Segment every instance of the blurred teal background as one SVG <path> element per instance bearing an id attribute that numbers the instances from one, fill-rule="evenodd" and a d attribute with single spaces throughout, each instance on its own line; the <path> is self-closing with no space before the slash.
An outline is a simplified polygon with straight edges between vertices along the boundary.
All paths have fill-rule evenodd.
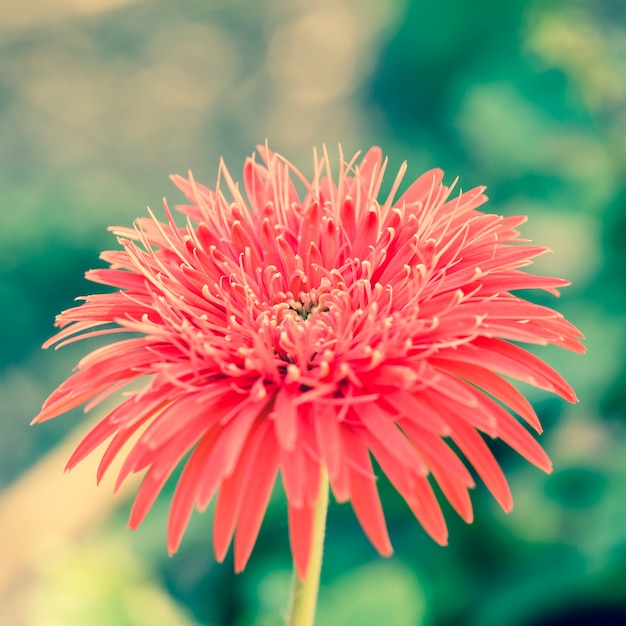
<path id="1" fill-rule="evenodd" d="M 318 621 L 319 625 L 540 626 L 626 623 L 626 361 L 624 348 L 626 289 L 626 6 L 622 0 L 438 2 L 399 0 L 269 1 L 67 0 L 0 1 L 0 625 L 5 626 L 213 626 L 278 625 L 287 600 L 290 570 L 284 498 L 277 491 L 246 573 L 234 577 L 231 561 L 215 564 L 210 545 L 210 513 L 195 516 L 179 553 L 170 560 L 165 550 L 165 520 L 170 499 L 165 493 L 138 533 L 125 530 L 129 492 L 112 499 L 110 483 L 96 490 L 93 467 L 86 464 L 67 476 L 62 471 L 72 439 L 87 431 L 89 419 L 79 411 L 32 429 L 28 424 L 49 392 L 66 377 L 87 346 L 71 346 L 56 353 L 39 350 L 51 332 L 54 315 L 94 287 L 83 280 L 85 270 L 101 265 L 98 252 L 116 245 L 107 225 L 128 225 L 150 205 L 158 214 L 163 195 L 174 204 L 180 199 L 167 175 L 192 168 L 197 179 L 213 186 L 219 155 L 224 155 L 235 178 L 256 143 L 265 141 L 311 174 L 311 146 L 342 144 L 347 155 L 376 143 L 389 155 L 392 170 L 409 160 L 409 178 L 437 165 L 464 188 L 487 184 L 491 212 L 530 215 L 523 234 L 555 252 L 538 259 L 534 269 L 573 281 L 559 300 L 537 294 L 535 298 L 560 310 L 587 335 L 588 355 L 582 358 L 546 348 L 539 353 L 574 385 L 582 402 L 575 406 L 526 388 L 546 428 L 541 440 L 554 461 L 555 472 L 547 477 L 502 446 L 493 445 L 510 479 L 516 505 L 512 514 L 504 515 L 480 485 L 473 495 L 477 521 L 468 527 L 447 507 L 452 540 L 445 550 L 432 543 L 383 479 L 381 487 L 396 556 L 381 560 L 363 537 L 349 506 L 331 506 Z"/>

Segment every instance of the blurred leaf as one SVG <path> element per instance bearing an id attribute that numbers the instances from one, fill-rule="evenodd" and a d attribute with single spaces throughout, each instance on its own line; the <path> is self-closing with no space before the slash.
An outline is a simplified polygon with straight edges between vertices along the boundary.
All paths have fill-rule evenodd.
<path id="1" fill-rule="evenodd" d="M 117 534 L 110 536 L 100 534 L 85 545 L 78 544 L 72 549 L 68 549 L 56 558 L 41 564 L 41 578 L 32 593 L 24 622 L 25 626 L 147 626 L 201 626 L 186 611 L 173 603 L 169 597 L 125 547 L 127 542 Z"/>
<path id="2" fill-rule="evenodd" d="M 361 626 L 418 626 L 425 623 L 426 611 L 426 603 L 424 591 L 412 571 L 397 561 L 378 561 L 359 568 L 335 580 L 330 587 L 321 589 L 317 621 L 325 626 L 351 626 L 357 624 Z"/>

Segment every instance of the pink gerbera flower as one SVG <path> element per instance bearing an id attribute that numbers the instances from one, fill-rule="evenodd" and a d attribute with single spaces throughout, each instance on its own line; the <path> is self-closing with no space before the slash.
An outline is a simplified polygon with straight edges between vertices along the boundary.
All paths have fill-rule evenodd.
<path id="1" fill-rule="evenodd" d="M 452 187 L 443 186 L 440 169 L 423 174 L 395 199 L 406 165 L 402 167 L 386 200 L 377 200 L 386 164 L 378 147 L 341 164 L 337 178 L 333 178 L 327 153 L 314 159 L 314 176 L 309 182 L 293 165 L 264 146 L 258 148 L 265 165 L 248 158 L 243 171 L 246 199 L 222 162 L 215 192 L 179 175 L 172 178 L 192 204 L 177 208 L 188 217 L 185 227 L 177 226 L 166 204 L 166 223 L 152 216 L 137 220 L 134 228 L 112 228 L 124 250 L 102 253 L 111 268 L 88 271 L 87 279 L 117 288 L 113 293 L 85 297 L 83 304 L 59 314 L 56 324 L 63 329 L 45 345 L 62 345 L 85 338 L 125 332 L 133 335 L 94 351 L 78 363 L 77 371 L 50 396 L 35 421 L 45 421 L 88 401 L 87 410 L 132 381 L 149 377 L 141 389 L 133 391 L 84 438 L 67 464 L 70 469 L 109 438 L 97 475 L 99 480 L 130 438 L 134 439 L 117 479 L 118 486 L 131 474 L 146 471 L 130 516 L 130 527 L 137 528 L 176 466 L 185 462 L 172 502 L 166 539 L 171 553 L 178 547 L 193 509 L 204 510 L 217 494 L 213 533 L 216 558 L 223 560 L 234 535 L 235 568 L 242 571 L 253 549 L 275 480 L 280 472 L 288 502 L 289 534 L 295 565 L 304 578 L 310 554 L 312 521 L 322 472 L 327 472 L 336 501 L 349 501 L 370 542 L 385 556 L 392 552 L 371 461 L 372 455 L 428 533 L 441 545 L 447 542 L 446 524 L 432 488 L 431 477 L 462 518 L 470 523 L 472 476 L 449 442 L 453 442 L 506 511 L 513 505 L 506 479 L 480 433 L 501 439 L 546 473 L 552 465 L 540 446 L 509 409 L 540 433 L 542 428 L 531 405 L 502 375 L 517 379 L 575 401 L 574 392 L 558 373 L 516 343 L 552 344 L 581 353 L 580 332 L 552 309 L 530 303 L 511 292 L 539 288 L 555 294 L 566 280 L 528 274 L 520 269 L 547 249 L 526 244 L 515 230 L 526 218 L 485 214 L 477 210 L 486 200 L 481 187 L 451 197 Z"/>

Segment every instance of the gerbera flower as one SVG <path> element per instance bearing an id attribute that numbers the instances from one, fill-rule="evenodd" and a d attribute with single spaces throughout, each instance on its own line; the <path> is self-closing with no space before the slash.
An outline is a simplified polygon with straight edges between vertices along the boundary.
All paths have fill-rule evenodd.
<path id="1" fill-rule="evenodd" d="M 455 450 L 459 449 L 506 511 L 513 505 L 506 479 L 482 435 L 501 439 L 535 465 L 549 473 L 552 463 L 530 433 L 509 411 L 541 433 L 541 426 L 532 406 L 504 375 L 552 392 L 573 403 L 574 392 L 556 371 L 517 344 L 551 344 L 581 353 L 580 332 L 552 309 L 530 303 L 512 292 L 540 288 L 556 295 L 566 280 L 528 274 L 521 269 L 547 249 L 527 244 L 516 230 L 526 217 L 503 217 L 476 210 L 487 200 L 481 187 L 454 196 L 437 168 L 422 175 L 395 199 L 407 166 L 402 167 L 386 200 L 378 200 L 386 163 L 377 147 L 344 163 L 334 179 L 326 151 L 314 160 L 314 174 L 310 182 L 283 157 L 258 147 L 264 166 L 248 158 L 243 171 L 245 197 L 222 162 L 215 191 L 177 175 L 171 178 L 191 203 L 177 208 L 188 218 L 184 227 L 177 225 L 165 203 L 166 222 L 153 217 L 138 219 L 133 228 L 113 228 L 123 249 L 102 253 L 110 268 L 89 271 L 86 278 L 118 289 L 112 293 L 93 295 L 56 318 L 61 331 L 44 345 L 60 345 L 104 334 L 131 333 L 131 337 L 95 350 L 78 363 L 77 371 L 50 396 L 35 421 L 45 421 L 88 401 L 86 410 L 131 382 L 148 377 L 88 433 L 67 464 L 71 468 L 110 438 L 97 473 L 98 481 L 131 438 L 116 484 L 134 473 L 146 471 L 130 515 L 130 527 L 137 528 L 177 465 L 184 464 L 171 505 L 167 536 L 170 553 L 178 547 L 194 507 L 203 511 L 216 496 L 213 536 L 216 558 L 223 560 L 234 535 L 235 568 L 242 571 L 253 549 L 273 486 L 279 473 L 287 496 L 290 542 L 297 570 L 303 578 L 309 561 L 314 509 L 320 492 L 320 476 L 327 473 L 335 500 L 350 503 L 366 535 L 383 556 L 392 552 L 371 460 L 375 459 L 428 533 L 441 545 L 447 542 L 446 524 L 431 484 L 434 480 L 463 520 L 472 521 L 472 476 Z"/>

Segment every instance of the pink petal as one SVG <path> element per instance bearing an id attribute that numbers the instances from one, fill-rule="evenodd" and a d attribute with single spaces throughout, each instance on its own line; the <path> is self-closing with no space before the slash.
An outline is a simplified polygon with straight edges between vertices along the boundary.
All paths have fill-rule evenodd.
<path id="1" fill-rule="evenodd" d="M 418 477 L 416 481 L 414 490 L 416 498 L 409 503 L 411 510 L 418 519 L 428 534 L 440 545 L 446 545 L 448 541 L 448 533 L 446 523 L 437 500 L 426 477 Z"/>
<path id="2" fill-rule="evenodd" d="M 504 379 L 490 371 L 475 364 L 469 365 L 456 361 L 449 360 L 443 359 L 431 359 L 431 364 L 435 367 L 456 375 L 469 381 L 501 401 L 518 414 L 539 433 L 543 432 L 538 418 L 533 408 L 523 395 L 514 387 Z"/>
<path id="3" fill-rule="evenodd" d="M 274 420 L 275 431 L 280 446 L 288 450 L 293 450 L 295 445 L 298 432 L 298 414 L 294 396 L 286 390 L 281 390 L 276 394 L 275 399 L 274 410 L 270 415 Z"/>
<path id="4" fill-rule="evenodd" d="M 141 523 L 156 500 L 168 478 L 170 474 L 161 472 L 158 476 L 151 468 L 144 477 L 135 497 L 129 518 L 128 525 L 131 529 L 135 530 Z"/>
<path id="5" fill-rule="evenodd" d="M 219 562 L 223 562 L 234 532 L 242 502 L 246 495 L 252 498 L 256 498 L 258 494 L 253 491 L 246 493 L 251 476 L 255 473 L 255 464 L 258 460 L 259 450 L 266 433 L 270 427 L 270 423 L 258 421 L 245 442 L 241 460 L 236 466 L 232 474 L 224 479 L 218 495 L 214 519 L 213 538 L 216 558 Z"/>
<path id="6" fill-rule="evenodd" d="M 461 420 L 450 415 L 447 419 L 451 422 L 452 432 L 451 437 L 476 470 L 493 496 L 503 509 L 508 512 L 512 509 L 513 503 L 511 493 L 507 482 L 501 469 L 493 455 L 480 436 L 476 431 Z"/>
<path id="7" fill-rule="evenodd" d="M 369 432 L 369 440 L 375 439 L 403 466 L 405 471 L 420 474 L 424 473 L 424 466 L 414 449 L 389 415 L 384 412 L 376 403 L 372 402 L 352 409 L 353 414 L 357 415 L 361 422 Z"/>
<path id="8" fill-rule="evenodd" d="M 256 541 L 276 477 L 278 469 L 278 457 L 276 443 L 273 433 L 266 431 L 253 461 L 256 468 L 263 468 L 263 471 L 252 472 L 245 487 L 247 495 L 241 504 L 235 537 L 234 556 L 236 573 L 243 571 Z"/>
<path id="9" fill-rule="evenodd" d="M 525 350 L 501 340 L 481 337 L 473 341 L 471 345 L 464 345 L 452 350 L 442 351 L 441 356 L 449 360 L 461 361 L 489 368 L 500 373 L 511 376 L 534 386 L 554 392 L 570 402 L 578 401 L 572 389 L 558 373 L 544 362 Z"/>
<path id="10" fill-rule="evenodd" d="M 218 429 L 214 429 L 203 437 L 192 453 L 184 468 L 173 496 L 168 520 L 167 539 L 168 551 L 170 555 L 177 551 L 197 500 L 199 488 L 202 484 L 200 480 L 206 460 L 214 445 Z"/>
<path id="11" fill-rule="evenodd" d="M 331 481 L 335 481 L 339 474 L 341 469 L 343 453 L 343 440 L 340 433 L 341 427 L 338 422 L 335 408 L 331 406 L 323 404 L 318 404 L 314 406 L 315 413 L 314 420 L 317 446 L 318 446 L 323 460 L 328 471 Z"/>
<path id="12" fill-rule="evenodd" d="M 279 447 L 281 474 L 285 491 L 288 501 L 296 507 L 300 507 L 304 506 L 306 499 L 305 491 L 306 489 L 306 471 L 305 458 L 306 454 L 300 445 L 296 450 L 288 451 L 284 447 Z"/>
<path id="13" fill-rule="evenodd" d="M 387 530 L 383 512 L 376 486 L 376 481 L 367 449 L 362 440 L 356 433 L 351 433 L 348 438 L 351 458 L 357 461 L 358 466 L 367 467 L 369 474 L 365 474 L 360 470 L 354 469 L 351 465 L 348 469 L 350 481 L 350 501 L 357 517 L 368 538 L 380 553 L 384 556 L 389 556 L 393 551 Z"/>
<path id="14" fill-rule="evenodd" d="M 297 509 L 290 501 L 288 507 L 288 512 L 289 534 L 291 549 L 295 564 L 298 574 L 302 580 L 306 580 L 310 556 L 312 541 L 313 522 L 315 511 L 314 507 L 303 506 Z"/>
<path id="15" fill-rule="evenodd" d="M 421 209 L 431 195 L 433 189 L 439 186 L 443 178 L 443 171 L 437 168 L 428 171 L 415 180 L 398 200 L 395 206 L 401 206 L 405 205 Z"/>

